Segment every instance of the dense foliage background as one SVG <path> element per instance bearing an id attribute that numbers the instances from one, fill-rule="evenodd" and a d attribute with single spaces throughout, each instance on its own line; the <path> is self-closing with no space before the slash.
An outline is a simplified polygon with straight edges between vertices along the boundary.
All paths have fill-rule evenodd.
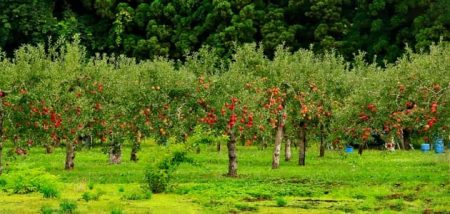
<path id="1" fill-rule="evenodd" d="M 441 37 L 445 40 L 450 39 L 450 5 L 448 0 L 376 0 L 372 1 L 364 0 L 353 1 L 345 0 L 319 0 L 315 1 L 301 0 L 296 1 L 288 0 L 271 1 L 227 0 L 200 1 L 186 0 L 157 0 L 153 1 L 135 0 L 26 0 L 20 1 L 0 0 L 0 47 L 10 53 L 23 44 L 48 42 L 49 36 L 55 39 L 61 37 L 70 37 L 80 32 L 82 43 L 90 54 L 97 52 L 122 53 L 139 58 L 151 58 L 162 55 L 177 59 L 183 58 L 188 52 L 195 51 L 204 45 L 212 46 L 222 55 L 230 56 L 235 43 L 263 42 L 265 54 L 272 56 L 276 46 L 284 42 L 288 46 L 296 50 L 301 47 L 306 48 L 312 43 L 317 52 L 334 47 L 348 59 L 352 59 L 352 54 L 362 49 L 368 53 L 367 57 L 370 61 L 375 54 L 380 62 L 383 58 L 392 61 L 401 55 L 406 43 L 415 50 L 428 47 L 432 41 L 438 41 Z"/>

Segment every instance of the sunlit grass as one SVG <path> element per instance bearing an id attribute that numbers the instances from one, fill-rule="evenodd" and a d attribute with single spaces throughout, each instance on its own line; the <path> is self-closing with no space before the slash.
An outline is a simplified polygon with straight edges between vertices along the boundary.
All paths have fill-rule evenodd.
<path id="1" fill-rule="evenodd" d="M 124 200 L 122 195 L 140 188 L 146 167 L 156 162 L 165 152 L 166 148 L 155 146 L 145 146 L 139 154 L 140 158 L 138 163 L 128 162 L 129 148 L 124 149 L 123 163 L 119 165 L 109 165 L 107 155 L 96 149 L 79 151 L 76 156 L 75 170 L 68 172 L 63 170 L 64 162 L 64 149 L 57 149 L 54 154 L 45 154 L 43 149 L 33 149 L 30 155 L 10 161 L 6 173 L 13 173 L 20 168 L 44 168 L 46 172 L 57 175 L 62 185 L 60 197 L 55 199 L 44 199 L 40 193 L 33 193 L 20 195 L 7 192 L 0 193 L 0 213 L 36 213 L 45 205 L 58 209 L 61 199 L 69 199 L 77 201 L 77 213 L 109 213 L 114 209 L 119 209 L 126 213 L 218 213 L 241 212 L 281 213 L 374 212 L 394 212 L 421 213 L 426 210 L 450 212 L 449 154 L 423 153 L 419 151 L 402 152 L 368 151 L 361 156 L 355 154 L 345 154 L 335 151 L 327 151 L 325 158 L 319 158 L 315 146 L 308 149 L 306 167 L 297 166 L 296 149 L 291 162 L 282 162 L 280 169 L 271 170 L 271 149 L 260 150 L 256 147 L 238 147 L 239 178 L 230 178 L 223 176 L 227 168 L 227 151 L 216 152 L 213 147 L 203 148 L 199 154 L 190 154 L 196 163 L 183 163 L 173 175 L 169 193 L 152 195 L 151 199 L 137 200 Z M 89 184 L 93 185 L 93 191 L 104 192 L 99 199 L 87 202 L 81 199 L 84 192 L 89 191 Z M 278 207 L 276 200 L 282 196 L 288 203 L 283 207 Z"/>

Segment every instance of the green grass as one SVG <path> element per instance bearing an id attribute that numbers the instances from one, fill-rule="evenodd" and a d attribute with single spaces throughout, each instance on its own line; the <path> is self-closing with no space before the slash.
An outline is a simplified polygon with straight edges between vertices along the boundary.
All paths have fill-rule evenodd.
<path id="1" fill-rule="evenodd" d="M 282 162 L 280 169 L 271 170 L 271 149 L 259 150 L 255 147 L 238 147 L 239 178 L 230 178 L 223 176 L 227 168 L 227 151 L 215 152 L 213 147 L 205 149 L 199 154 L 190 154 L 196 163 L 182 163 L 173 175 L 169 192 L 162 194 L 153 194 L 149 199 L 129 197 L 139 191 L 144 178 L 145 168 L 161 159 L 167 149 L 156 146 L 145 146 L 139 154 L 140 158 L 138 163 L 127 161 L 130 150 L 126 148 L 124 152 L 124 162 L 119 165 L 110 165 L 106 155 L 97 149 L 79 151 L 76 156 L 75 169 L 70 172 L 64 171 L 64 149 L 57 149 L 54 154 L 44 154 L 44 149 L 33 149 L 29 155 L 9 162 L 5 176 L 12 175 L 26 169 L 40 169 L 58 177 L 61 194 L 56 198 L 44 198 L 40 192 L 25 194 L 14 194 L 9 191 L 0 192 L 0 213 L 38 213 L 42 207 L 58 210 L 60 203 L 66 199 L 76 201 L 76 213 L 108 213 L 120 211 L 124 213 L 300 213 L 343 213 L 348 212 L 421 213 L 427 210 L 435 212 L 450 212 L 449 152 L 444 154 L 424 153 L 419 151 L 401 152 L 368 151 L 361 156 L 354 154 L 345 155 L 335 151 L 327 151 L 325 158 L 319 158 L 315 146 L 308 151 L 306 165 L 302 167 L 296 165 L 296 149 L 292 150 L 294 155 L 292 162 Z M 95 200 L 82 200 L 85 192 L 102 194 Z M 281 198 L 289 203 L 279 207 Z"/>

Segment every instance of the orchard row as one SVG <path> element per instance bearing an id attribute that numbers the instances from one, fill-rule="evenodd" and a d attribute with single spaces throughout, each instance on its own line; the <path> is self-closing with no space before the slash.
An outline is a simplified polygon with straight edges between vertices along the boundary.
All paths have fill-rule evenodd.
<path id="1" fill-rule="evenodd" d="M 320 156 L 324 155 L 327 144 L 339 149 L 346 144 L 360 144 L 360 154 L 365 145 L 375 136 L 389 141 L 394 140 L 402 149 L 409 149 L 412 138 L 431 139 L 436 136 L 448 136 L 450 120 L 450 91 L 450 48 L 447 43 L 433 46 L 428 54 L 408 53 L 395 64 L 389 64 L 384 68 L 365 63 L 360 53 L 351 65 L 332 52 L 318 55 L 308 50 L 301 50 L 293 53 L 281 47 L 277 51 L 274 59 L 266 59 L 262 50 L 254 45 L 247 45 L 237 49 L 232 61 L 226 62 L 206 51 L 191 56 L 183 63 L 160 59 L 138 62 L 130 58 L 99 56 L 86 60 L 84 49 L 75 42 L 49 48 L 26 46 L 16 51 L 14 58 L 0 57 L 0 119 L 1 149 L 5 142 L 12 142 L 19 153 L 26 153 L 25 146 L 44 146 L 49 153 L 56 146 L 65 145 L 67 149 L 66 170 L 74 167 L 75 147 L 84 142 L 108 147 L 111 163 L 120 163 L 123 143 L 129 141 L 132 145 L 131 159 L 136 162 L 141 138 L 153 137 L 163 144 L 170 138 L 176 138 L 178 142 L 186 142 L 199 124 L 216 135 L 225 135 L 230 159 L 228 176 L 237 176 L 237 163 L 236 144 L 240 142 L 246 145 L 274 145 L 272 168 L 279 168 L 280 150 L 283 141 L 299 142 L 300 152 L 299 164 L 304 165 L 307 139 L 317 139 L 320 143 Z"/>

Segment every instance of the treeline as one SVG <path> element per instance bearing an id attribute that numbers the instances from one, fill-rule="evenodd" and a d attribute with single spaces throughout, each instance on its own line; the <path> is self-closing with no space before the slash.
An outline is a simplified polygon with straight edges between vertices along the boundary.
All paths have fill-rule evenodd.
<path id="1" fill-rule="evenodd" d="M 402 54 L 406 43 L 414 50 L 424 49 L 441 38 L 447 41 L 450 37 L 450 3 L 446 0 L 427 1 L 417 0 L 377 0 L 373 1 L 363 0 L 354 1 L 346 0 L 323 0 L 311 1 L 307 0 L 291 1 L 286 0 L 272 1 L 225 0 L 203 1 L 181 0 L 156 0 L 152 1 L 134 0 L 83 0 L 79 1 L 61 0 L 0 0 L 0 47 L 10 53 L 21 45 L 48 42 L 49 35 L 54 39 L 61 37 L 71 38 L 75 33 L 80 33 L 82 43 L 91 55 L 97 52 L 120 53 L 141 59 L 153 58 L 157 56 L 167 56 L 173 59 L 181 59 L 187 54 L 207 45 L 214 48 L 220 55 L 231 57 L 235 44 L 250 43 L 254 42 L 263 44 L 266 55 L 272 57 L 276 46 L 283 43 L 294 50 L 306 48 L 313 44 L 315 50 L 321 52 L 332 48 L 337 50 L 348 59 L 352 59 L 354 53 L 360 50 L 367 52 L 367 59 L 371 61 L 376 54 L 378 62 L 384 60 L 393 61 Z"/>

